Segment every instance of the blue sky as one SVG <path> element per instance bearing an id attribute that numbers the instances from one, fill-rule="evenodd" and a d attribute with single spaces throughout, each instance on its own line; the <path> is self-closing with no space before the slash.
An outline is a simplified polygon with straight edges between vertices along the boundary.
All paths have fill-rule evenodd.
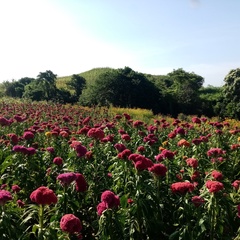
<path id="1" fill-rule="evenodd" d="M 174 69 L 182 68 L 186 71 L 201 75 L 205 80 L 204 85 L 223 86 L 223 80 L 230 70 L 240 67 L 240 17 L 239 13 L 240 5 L 240 0 L 120 0 L 20 0 L 0 0 L 0 81 L 19 79 L 23 77 L 35 77 L 41 72 L 50 70 L 59 76 L 65 76 L 79 73 L 98 67 L 122 68 L 129 65 L 134 71 L 158 75 L 170 73 Z"/>

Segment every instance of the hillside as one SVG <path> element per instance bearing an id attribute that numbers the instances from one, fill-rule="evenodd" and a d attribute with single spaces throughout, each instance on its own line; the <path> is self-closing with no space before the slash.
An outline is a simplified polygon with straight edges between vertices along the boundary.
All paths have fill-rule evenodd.
<path id="1" fill-rule="evenodd" d="M 107 67 L 105 68 L 95 68 L 88 71 L 84 72 L 78 74 L 86 79 L 86 83 L 89 84 L 93 83 L 97 79 L 99 75 L 104 73 L 112 69 Z M 56 83 L 57 87 L 60 88 L 66 88 L 66 84 L 71 78 L 71 74 L 70 76 L 58 77 Z"/>
<path id="2" fill-rule="evenodd" d="M 110 70 L 115 70 L 115 69 L 107 67 L 103 68 L 94 68 L 92 69 L 78 74 L 86 79 L 87 85 L 94 83 L 97 80 L 98 76 Z M 65 76 L 63 77 L 58 77 L 56 83 L 57 87 L 60 88 L 66 88 L 66 84 L 71 78 L 71 76 Z M 157 75 L 145 74 L 144 72 L 144 74 L 148 80 L 153 81 L 160 80 L 162 76 L 161 75 Z"/>

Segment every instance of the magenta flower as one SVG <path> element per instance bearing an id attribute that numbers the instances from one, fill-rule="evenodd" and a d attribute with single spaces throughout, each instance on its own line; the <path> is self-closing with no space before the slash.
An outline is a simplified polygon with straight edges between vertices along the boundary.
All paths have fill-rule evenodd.
<path id="1" fill-rule="evenodd" d="M 77 177 L 75 173 L 71 172 L 67 173 L 63 173 L 58 175 L 57 180 L 59 180 L 63 186 L 69 186 L 72 182 L 76 180 Z"/>
<path id="2" fill-rule="evenodd" d="M 2 206 L 4 205 L 9 201 L 13 199 L 11 193 L 9 191 L 5 190 L 0 190 L 0 205 Z"/>

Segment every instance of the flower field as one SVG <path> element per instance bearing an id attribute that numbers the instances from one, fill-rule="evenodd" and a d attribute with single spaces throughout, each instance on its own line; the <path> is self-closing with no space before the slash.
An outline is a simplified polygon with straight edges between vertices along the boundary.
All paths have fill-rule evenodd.
<path id="1" fill-rule="evenodd" d="M 33 103 L 11 103 L 1 102 L 0 127 L 0 228 L 1 240 L 40 239 L 54 240 L 59 239 L 108 239 L 117 240 L 128 239 L 151 240 L 168 239 L 172 240 L 185 239 L 212 239 L 240 240 L 240 122 L 231 120 L 218 121 L 201 117 L 191 117 L 189 121 L 160 116 L 156 116 L 149 123 L 133 117 L 129 113 L 111 114 L 107 110 L 89 109 L 78 106 L 67 106 L 59 104 Z"/>

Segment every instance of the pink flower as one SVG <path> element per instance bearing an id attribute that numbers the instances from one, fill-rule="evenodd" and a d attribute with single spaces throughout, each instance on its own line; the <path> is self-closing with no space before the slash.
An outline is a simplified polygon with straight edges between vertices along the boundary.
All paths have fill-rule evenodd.
<path id="1" fill-rule="evenodd" d="M 173 183 L 171 186 L 171 189 L 173 193 L 184 194 L 186 194 L 188 192 L 192 192 L 194 189 L 194 185 L 192 183 L 188 182 L 175 182 L 177 183 Z"/>
<path id="2" fill-rule="evenodd" d="M 20 208 L 24 207 L 25 203 L 21 200 L 17 200 L 17 203 Z"/>
<path id="3" fill-rule="evenodd" d="M 66 214 L 61 218 L 60 222 L 60 226 L 61 230 L 70 234 L 80 233 L 80 232 L 82 229 L 82 224 L 79 218 L 72 214 Z"/>
<path id="4" fill-rule="evenodd" d="M 161 152 L 161 153 L 163 157 L 163 158 L 172 159 L 174 157 L 174 153 L 172 151 L 165 149 Z"/>
<path id="5" fill-rule="evenodd" d="M 60 157 L 56 157 L 53 159 L 53 163 L 57 165 L 62 165 L 63 163 L 63 159 Z"/>
<path id="6" fill-rule="evenodd" d="M 155 163 L 152 167 L 148 168 L 149 171 L 153 173 L 155 174 L 153 175 L 164 177 L 166 174 L 167 170 L 166 166 L 160 163 L 156 164 Z"/>
<path id="7" fill-rule="evenodd" d="M 85 192 L 87 189 L 87 183 L 83 175 L 79 173 L 75 173 L 76 179 L 75 181 L 76 185 L 75 185 L 77 193 L 78 192 Z"/>
<path id="8" fill-rule="evenodd" d="M 47 147 L 46 150 L 50 153 L 54 153 L 55 151 L 53 147 Z"/>
<path id="9" fill-rule="evenodd" d="M 116 143 L 114 146 L 117 151 L 120 152 L 121 152 L 126 149 L 126 146 L 124 144 L 120 143 Z"/>
<path id="10" fill-rule="evenodd" d="M 221 182 L 209 180 L 206 182 L 206 187 L 208 188 L 209 192 L 214 193 L 219 192 L 217 191 L 223 190 L 224 186 Z"/>
<path id="11" fill-rule="evenodd" d="M 63 173 L 58 175 L 57 180 L 59 180 L 63 186 L 69 186 L 72 182 L 76 180 L 77 177 L 75 173 L 71 172 L 67 173 Z"/>
<path id="12" fill-rule="evenodd" d="M 200 124 L 201 123 L 201 119 L 200 119 L 197 117 L 193 117 L 192 120 L 193 124 L 194 123 Z"/>
<path id="13" fill-rule="evenodd" d="M 219 179 L 220 181 L 223 177 L 222 173 L 219 172 L 215 170 L 213 170 L 211 174 L 214 179 L 219 181 Z"/>
<path id="14" fill-rule="evenodd" d="M 202 205 L 205 201 L 204 199 L 199 196 L 193 196 L 191 200 L 192 200 L 192 203 L 196 206 L 194 207 L 198 207 Z"/>
<path id="15" fill-rule="evenodd" d="M 13 185 L 11 188 L 14 193 L 18 193 L 21 189 L 18 185 Z"/>
<path id="16" fill-rule="evenodd" d="M 128 158 L 128 156 L 132 153 L 131 150 L 127 149 L 123 150 L 122 152 L 118 153 L 118 158 L 123 159 Z"/>
<path id="17" fill-rule="evenodd" d="M 6 202 L 10 201 L 11 199 L 12 201 L 12 196 L 10 192 L 6 190 L 0 190 L 0 205 L 2 206 L 6 204 Z"/>
<path id="18" fill-rule="evenodd" d="M 99 216 L 101 216 L 103 212 L 104 211 L 108 209 L 107 204 L 104 202 L 100 202 L 97 206 L 97 212 Z"/>
<path id="19" fill-rule="evenodd" d="M 99 127 L 97 128 L 92 128 L 88 131 L 87 136 L 92 138 L 100 140 L 104 138 L 105 136 L 105 135 L 104 131 L 100 128 Z"/>
<path id="20" fill-rule="evenodd" d="M 193 168 L 197 168 L 198 166 L 198 161 L 196 159 L 192 158 L 188 158 L 186 161 L 187 165 L 193 167 Z"/>
<path id="21" fill-rule="evenodd" d="M 232 185 L 237 191 L 240 187 L 240 180 L 235 180 L 232 184 Z"/>
<path id="22" fill-rule="evenodd" d="M 44 186 L 42 186 L 32 192 L 30 196 L 31 201 L 36 202 L 38 204 L 46 205 L 55 204 L 57 203 L 57 197 L 53 191 L 53 190 L 50 189 Z"/>
<path id="23" fill-rule="evenodd" d="M 30 131 L 26 131 L 25 133 L 24 131 L 23 138 L 26 140 L 33 139 L 34 138 L 34 134 Z"/>
<path id="24" fill-rule="evenodd" d="M 109 208 L 118 207 L 120 204 L 119 197 L 112 192 L 113 191 L 107 190 L 103 192 L 101 196 L 101 201 L 106 203 L 107 208 Z"/>
<path id="25" fill-rule="evenodd" d="M 126 141 L 130 141 L 131 139 L 131 137 L 127 134 L 123 134 L 122 133 L 121 138 Z"/>

